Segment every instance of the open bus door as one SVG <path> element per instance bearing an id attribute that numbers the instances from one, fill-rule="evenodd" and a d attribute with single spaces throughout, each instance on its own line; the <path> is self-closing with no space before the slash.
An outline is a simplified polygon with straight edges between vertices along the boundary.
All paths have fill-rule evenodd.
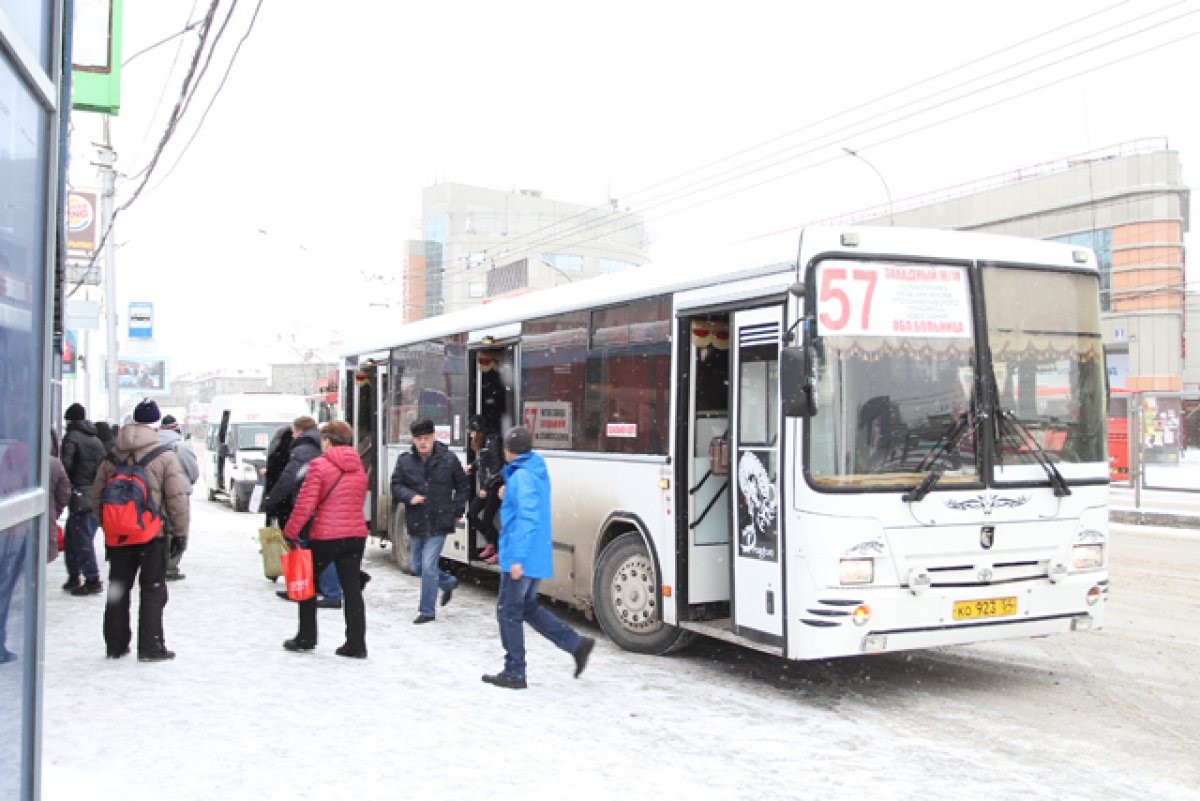
<path id="1" fill-rule="evenodd" d="M 502 437 L 515 423 L 516 401 L 516 342 L 511 340 L 500 344 L 491 338 L 487 343 L 473 344 L 470 351 L 469 394 L 471 399 L 470 416 L 481 418 L 485 433 Z M 475 560 L 486 544 L 482 535 L 469 523 L 466 560 Z M 468 436 L 465 456 L 468 463 L 473 463 L 474 459 Z M 478 491 L 472 470 L 472 493 Z"/>
<path id="2" fill-rule="evenodd" d="M 730 481 L 734 490 L 732 552 L 733 590 L 732 616 L 734 632 L 762 643 L 784 646 L 785 595 L 782 571 L 785 528 L 781 516 L 781 421 L 778 378 L 783 316 L 782 305 L 733 313 L 732 409 Z"/>
<path id="3" fill-rule="evenodd" d="M 344 414 L 354 433 L 354 441 L 368 479 L 368 489 L 364 512 L 371 536 L 387 538 L 390 509 L 389 473 L 386 461 L 386 448 L 381 447 L 383 440 L 382 420 L 379 413 L 386 399 L 388 380 L 388 365 L 371 360 L 356 368 L 347 370 Z"/>

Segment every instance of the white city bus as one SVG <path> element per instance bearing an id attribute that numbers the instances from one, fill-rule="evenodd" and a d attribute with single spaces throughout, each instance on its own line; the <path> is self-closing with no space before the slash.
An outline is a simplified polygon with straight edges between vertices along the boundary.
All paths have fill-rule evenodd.
<path id="1" fill-rule="evenodd" d="M 434 420 L 439 437 L 464 459 L 468 417 L 480 414 L 495 432 L 523 422 L 548 464 L 552 482 L 554 578 L 542 583 L 543 593 L 594 614 L 612 640 L 629 650 L 666 654 L 697 632 L 796 660 L 885 652 L 1100 627 L 1107 596 L 1108 494 L 1104 367 L 1095 258 L 1090 250 L 1046 242 L 970 233 L 870 227 L 805 230 L 796 262 L 750 269 L 648 268 L 557 287 L 398 327 L 380 345 L 346 355 L 342 399 L 373 481 L 370 506 L 374 534 L 390 538 L 402 568 L 409 562 L 402 506 L 393 510 L 387 482 L 398 454 L 410 447 L 408 424 L 421 417 Z M 482 569 L 482 537 L 464 524 L 447 541 L 444 557 Z"/>

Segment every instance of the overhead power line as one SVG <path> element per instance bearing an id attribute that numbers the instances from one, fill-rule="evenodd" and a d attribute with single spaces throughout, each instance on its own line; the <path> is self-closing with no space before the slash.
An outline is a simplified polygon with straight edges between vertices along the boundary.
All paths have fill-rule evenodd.
<path id="1" fill-rule="evenodd" d="M 178 98 L 151 157 L 144 168 L 135 174 L 135 180 L 139 181 L 131 196 L 114 210 L 108 227 L 104 231 L 84 273 L 85 277 L 94 265 L 112 231 L 113 223 L 119 214 L 132 206 L 145 190 L 164 154 L 166 147 L 172 140 L 214 60 L 216 47 L 229 26 L 239 1 L 233 0 L 218 29 L 213 34 L 213 23 L 221 0 L 212 0 L 204 17 L 199 21 L 188 25 L 181 33 L 199 27 L 200 35 L 187 72 L 181 84 Z M 243 45 L 253 29 L 262 5 L 262 0 L 258 0 L 248 27 L 240 39 L 224 70 L 221 80 L 210 99 L 193 133 L 167 174 L 174 170 L 201 129 L 204 121 L 224 86 Z M 72 294 L 84 283 L 82 278 L 67 294 Z"/>
<path id="2" fill-rule="evenodd" d="M 169 177 L 182 161 L 184 156 L 201 131 L 205 122 L 217 99 L 224 88 L 243 46 L 253 31 L 264 0 L 258 0 L 249 24 L 235 47 L 219 83 L 203 112 L 193 132 L 175 159 L 172 165 L 162 177 L 159 185 Z"/>
<path id="3" fill-rule="evenodd" d="M 898 97 L 914 89 L 930 84 L 1033 42 L 1088 21 L 1127 4 L 1130 0 L 1124 0 L 1048 30 L 937 73 L 848 108 L 821 119 L 687 171 L 622 196 L 625 201 L 706 171 L 712 167 L 735 160 L 747 154 L 842 118 L 885 101 Z M 553 239 L 560 239 L 562 234 L 568 234 L 589 228 L 592 223 L 579 221 L 593 212 L 588 210 L 519 236 L 506 243 L 507 248 L 528 250 L 540 244 L 539 235 L 548 235 L 552 229 L 560 229 Z M 779 155 L 778 151 L 741 165 L 735 166 L 713 176 L 698 180 L 664 194 L 660 193 L 650 197 L 650 206 L 644 206 L 642 211 L 661 206 L 675 194 L 679 200 L 696 192 L 690 192 L 680 195 L 681 190 L 694 187 L 698 184 L 733 171 L 742 170 L 742 174 L 748 174 L 772 167 L 780 162 L 774 162 L 759 169 L 746 172 L 746 167 Z M 1036 56 L 1025 58 L 987 74 L 992 74 L 1029 61 Z M 1162 11 L 1167 6 L 1112 27 L 1119 27 Z M 851 130 L 865 121 L 861 120 L 842 127 L 839 132 Z M 810 138 L 804 142 L 790 146 L 789 150 L 817 140 Z M 986 76 L 979 76 L 968 81 L 962 82 L 958 86 L 977 81 Z M 560 227 L 573 222 L 577 224 L 564 232 Z M 902 109 L 919 101 L 910 101 L 896 108 Z M 875 114 L 866 120 L 876 119 L 881 114 Z M 828 138 L 832 134 L 825 134 L 818 139 Z M 933 95 L 944 94 L 949 88 Z"/>
<path id="4" fill-rule="evenodd" d="M 858 146 L 861 151 L 893 142 L 970 115 L 1163 48 L 1175 45 L 1197 36 L 1200 31 L 1192 31 L 1101 63 L 1050 79 L 1032 87 L 1009 93 L 1000 98 Z M 838 151 L 789 171 L 774 174 L 762 180 L 735 188 L 691 203 L 647 216 L 646 220 L 658 220 L 801 173 L 846 157 Z M 840 139 L 859 138 L 866 133 L 880 133 L 897 124 L 968 99 L 983 92 L 998 89 L 1012 83 L 1015 78 L 1008 78 L 962 92 L 956 96 L 843 135 Z M 700 194 L 796 160 L 804 156 L 816 156 L 829 145 L 821 145 L 730 177 L 711 181 L 700 189 L 653 203 L 642 211 L 673 205 Z M 1058 66 L 1159 28 L 1172 24 L 1198 12 L 1190 11 L 1070 55 L 1065 55 L 1048 64 L 1022 72 L 1016 78 L 1028 78 L 1041 72 L 1049 66 Z M 521 250 L 532 250 L 540 246 L 568 240 L 577 243 L 585 243 L 634 227 L 629 225 L 579 240 L 574 235 L 585 233 L 592 225 L 578 225 L 545 239 L 522 246 Z M 798 225 L 738 241 L 744 242 L 804 227 Z"/>

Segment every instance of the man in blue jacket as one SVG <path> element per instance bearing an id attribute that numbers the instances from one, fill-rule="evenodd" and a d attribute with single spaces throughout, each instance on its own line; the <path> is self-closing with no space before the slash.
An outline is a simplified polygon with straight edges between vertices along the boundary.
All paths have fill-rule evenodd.
<path id="1" fill-rule="evenodd" d="M 538 590 L 541 580 L 553 576 L 550 504 L 550 482 L 544 459 L 532 450 L 532 435 L 528 427 L 516 426 L 504 438 L 505 459 L 508 463 L 502 472 L 505 478 L 500 514 L 501 528 L 499 554 L 501 578 L 497 607 L 497 615 L 502 645 L 505 651 L 505 666 L 502 672 L 482 676 L 483 681 L 502 688 L 523 689 L 527 687 L 523 623 L 527 621 L 537 632 L 574 657 L 576 679 L 583 672 L 595 643 L 594 639 L 579 634 L 538 603 Z"/>
<path id="2" fill-rule="evenodd" d="M 470 493 L 470 485 L 462 465 L 457 456 L 443 443 L 436 441 L 435 426 L 431 420 L 425 419 L 411 423 L 412 449 L 398 458 L 390 482 L 393 500 L 406 506 L 406 526 L 410 539 L 412 570 L 422 578 L 418 614 L 412 623 L 424 624 L 435 620 L 434 602 L 440 587 L 442 593 L 440 603 L 444 607 L 450 600 L 458 580 L 440 569 L 439 560 L 446 536 L 454 532 L 456 521 L 464 515 Z"/>

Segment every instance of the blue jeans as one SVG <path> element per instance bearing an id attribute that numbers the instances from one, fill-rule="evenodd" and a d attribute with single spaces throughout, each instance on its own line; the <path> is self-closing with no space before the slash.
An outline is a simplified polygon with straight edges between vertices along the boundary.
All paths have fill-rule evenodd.
<path id="1" fill-rule="evenodd" d="M 69 580 L 82 576 L 85 580 L 95 582 L 101 581 L 94 546 L 94 540 L 99 521 L 89 511 L 84 513 L 70 513 L 64 531 L 65 561 Z"/>
<path id="2" fill-rule="evenodd" d="M 526 621 L 540 634 L 562 650 L 572 654 L 578 649 L 582 639 L 580 635 L 542 606 L 538 600 L 539 579 L 524 576 L 518 580 L 513 580 L 505 571 L 501 576 L 497 608 L 497 615 L 502 646 L 505 651 L 504 673 L 515 678 L 526 678 L 526 668 L 523 625 Z"/>
<path id="3" fill-rule="evenodd" d="M 318 579 L 318 589 L 321 595 L 328 600 L 335 601 L 339 601 L 343 599 L 343 593 L 337 572 L 335 564 L 330 563 L 328 567 L 321 573 Z"/>
<path id="4" fill-rule="evenodd" d="M 418 611 L 421 615 L 435 616 L 435 603 L 438 590 L 453 590 L 457 585 L 457 579 L 440 569 L 439 561 L 446 535 L 424 536 L 410 536 L 410 551 L 412 567 L 416 575 L 421 576 L 421 587 Z"/>

